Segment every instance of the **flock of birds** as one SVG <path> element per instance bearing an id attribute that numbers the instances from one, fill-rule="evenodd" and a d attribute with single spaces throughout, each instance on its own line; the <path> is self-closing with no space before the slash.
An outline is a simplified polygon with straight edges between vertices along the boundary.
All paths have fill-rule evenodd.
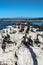
<path id="1" fill-rule="evenodd" d="M 19 49 L 22 44 L 26 46 L 28 49 L 30 45 L 31 46 L 34 47 L 34 45 L 38 46 L 39 48 L 41 43 L 43 46 L 43 31 L 39 31 L 39 28 L 33 28 L 35 27 L 28 25 L 29 26 L 20 25 L 22 24 L 19 25 L 15 25 L 6 27 L 5 29 L 1 30 L 2 34 L 1 32 L 2 39 L 2 43 L 1 47 L 4 53 L 5 53 L 6 46 L 6 42 L 9 44 L 13 44 L 17 45 L 18 43 L 16 41 L 12 41 L 10 37 L 10 35 L 17 33 L 18 30 L 18 37 L 19 35 L 19 34 L 23 34 L 21 42 L 21 45 L 17 47 L 19 48 L 17 49 Z M 15 51 L 15 57 L 18 58 L 17 54 L 16 53 Z M 15 62 L 15 65 L 17 65 L 17 62 Z M 8 29 L 9 29 L 9 30 L 8 31 Z M 6 34 L 5 35 L 5 33 L 6 33 Z M 7 64 L 6 63 L 6 65 L 7 65 Z M 37 64 L 36 63 L 36 65 L 37 65 Z"/>

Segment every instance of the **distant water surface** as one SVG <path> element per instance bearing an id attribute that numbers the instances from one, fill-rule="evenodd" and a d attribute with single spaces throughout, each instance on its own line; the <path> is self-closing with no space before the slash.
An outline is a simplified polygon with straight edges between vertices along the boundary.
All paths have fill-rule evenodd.
<path id="1" fill-rule="evenodd" d="M 0 21 L 0 29 L 6 28 L 4 27 L 11 25 L 13 25 L 17 22 L 11 21 Z"/>
<path id="2" fill-rule="evenodd" d="M 42 25 L 41 21 L 36 21 L 32 22 L 32 24 L 40 26 Z"/>
<path id="3" fill-rule="evenodd" d="M 0 21 L 0 29 L 2 29 L 6 27 L 7 26 L 16 24 L 16 22 L 12 21 Z M 37 21 L 31 23 L 37 25 L 41 26 L 41 22 L 40 21 L 36 22 Z"/>

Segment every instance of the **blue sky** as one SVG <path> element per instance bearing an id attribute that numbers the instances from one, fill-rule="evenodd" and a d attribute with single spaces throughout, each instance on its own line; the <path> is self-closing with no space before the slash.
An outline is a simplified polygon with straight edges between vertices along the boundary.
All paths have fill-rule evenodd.
<path id="1" fill-rule="evenodd" d="M 10 17 L 8 18 L 15 17 L 43 17 L 43 0 L 0 0 L 0 18 L 5 18 Z"/>

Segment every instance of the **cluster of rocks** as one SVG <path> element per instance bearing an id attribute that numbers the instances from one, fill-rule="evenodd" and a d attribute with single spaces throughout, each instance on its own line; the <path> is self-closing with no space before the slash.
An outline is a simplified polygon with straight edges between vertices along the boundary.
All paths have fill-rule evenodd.
<path id="1" fill-rule="evenodd" d="M 12 57 L 14 57 L 12 61 L 11 60 L 9 61 L 10 65 L 29 65 L 29 63 L 28 62 L 31 62 L 29 60 L 30 57 L 29 56 L 33 53 L 32 58 L 33 58 L 34 55 L 36 56 L 35 53 L 33 51 L 32 48 L 34 48 L 34 45 L 37 45 L 37 47 L 40 47 L 40 44 L 42 44 L 43 45 L 43 40 L 42 39 L 43 39 L 42 34 L 43 34 L 43 31 L 40 32 L 40 31 L 37 31 L 37 29 L 39 29 L 39 28 L 35 28 L 32 26 L 29 25 L 27 26 L 20 25 L 19 27 L 17 24 L 16 26 L 14 25 L 14 26 L 8 26 L 8 27 L 2 30 L 1 30 L 1 37 L 2 37 L 2 41 L 1 44 L 2 44 L 1 47 L 4 52 L 4 54 L 3 54 L 3 52 L 2 52 L 3 55 L 2 56 L 4 56 L 4 54 L 7 54 L 8 55 L 8 59 L 10 55 L 9 54 L 11 54 Z M 7 42 L 7 44 L 9 45 L 9 44 L 13 44 L 13 46 L 11 46 L 11 48 L 9 47 L 9 48 L 7 48 L 8 49 L 10 48 L 10 50 L 13 48 L 13 50 L 12 51 L 9 51 L 6 53 L 5 49 L 6 50 L 6 47 L 7 47 L 6 42 Z M 7 62 L 5 64 L 0 62 L 0 65 L 9 65 L 9 64 L 7 64 Z M 34 61 L 34 65 L 37 65 L 37 61 L 36 61 L 36 64 L 35 64 L 35 61 Z M 35 59 L 36 60 L 36 57 L 34 57 Z M 28 48 L 30 51 L 28 51 Z M 11 64 L 10 62 L 12 62 Z M 30 54 L 31 51 L 31 54 Z M 9 58 L 12 59 L 12 58 Z M 32 47 L 30 48 L 30 47 Z M 24 51 L 24 50 L 26 50 Z M 21 56 L 19 57 L 19 56 Z M 7 53 L 8 53 L 8 54 Z M 6 57 L 6 56 L 5 56 Z M 3 59 L 3 58 L 2 58 Z M 21 59 L 20 59 L 21 58 Z M 34 60 L 34 59 L 33 59 Z M 0 60 L 1 61 L 1 60 Z M 30 64 L 31 65 L 31 64 Z"/>

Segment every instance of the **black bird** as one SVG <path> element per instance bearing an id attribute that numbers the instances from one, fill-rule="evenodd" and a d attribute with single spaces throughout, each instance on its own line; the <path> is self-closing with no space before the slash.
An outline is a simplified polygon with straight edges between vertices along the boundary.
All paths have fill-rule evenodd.
<path id="1" fill-rule="evenodd" d="M 5 53 L 6 43 L 6 36 L 3 40 L 2 47 L 2 48 Z"/>

